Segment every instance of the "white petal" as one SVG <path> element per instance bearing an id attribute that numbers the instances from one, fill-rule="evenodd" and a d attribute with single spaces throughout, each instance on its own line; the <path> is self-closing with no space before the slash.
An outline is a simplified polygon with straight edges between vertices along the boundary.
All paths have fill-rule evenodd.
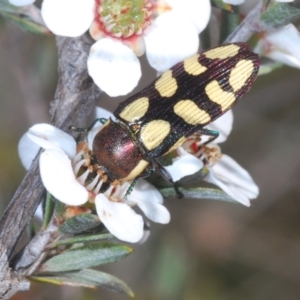
<path id="1" fill-rule="evenodd" d="M 163 72 L 167 70 L 177 63 L 194 54 L 198 51 L 199 43 L 198 33 L 193 23 L 185 17 L 173 12 L 166 12 L 155 19 L 151 27 L 145 32 L 146 54 L 150 65 L 159 72 Z"/>
<path id="2" fill-rule="evenodd" d="M 255 51 L 273 59 L 280 62 L 285 63 L 291 66 L 300 68 L 300 38 L 299 33 L 297 29 L 294 25 L 290 24 L 275 30 L 267 33 L 264 38 L 258 44 Z"/>
<path id="3" fill-rule="evenodd" d="M 250 206 L 250 202 L 249 199 L 253 199 L 258 196 L 259 190 L 257 186 L 247 171 L 243 168 L 235 161 L 227 155 L 223 155 L 221 159 L 209 170 L 208 176 L 204 178 L 205 181 L 210 182 L 218 186 L 230 196 L 237 201 L 247 206 Z"/>
<path id="4" fill-rule="evenodd" d="M 33 160 L 36 156 L 40 148 L 40 147 L 29 138 L 27 134 L 24 134 L 21 138 L 18 145 L 18 150 L 19 156 L 23 166 L 27 170 L 29 169 Z"/>
<path id="5" fill-rule="evenodd" d="M 127 204 L 123 203 L 109 201 L 103 194 L 98 194 L 96 197 L 95 202 L 97 213 L 100 219 L 109 231 L 115 236 L 119 239 L 128 242 L 134 243 L 139 241 L 143 236 L 143 221 L 142 217 L 134 212 Z"/>
<path id="6" fill-rule="evenodd" d="M 155 222 L 164 224 L 169 223 L 170 219 L 170 214 L 168 210 L 162 205 L 163 201 L 163 197 L 155 187 L 143 179 L 139 179 L 132 192 L 128 196 L 128 201 L 132 202 L 139 206 L 139 208 L 143 211 L 147 218 Z"/>
<path id="7" fill-rule="evenodd" d="M 135 88 L 141 76 L 141 67 L 138 59 L 131 49 L 120 42 L 109 38 L 104 38 L 95 43 L 91 48 L 90 54 L 88 60 L 88 70 L 90 75 L 98 86 L 110 96 L 118 96 L 127 94 Z"/>
<path id="8" fill-rule="evenodd" d="M 94 18 L 94 14 L 95 0 L 44 0 L 42 4 L 41 10 L 42 16 L 47 26 L 54 34 L 63 36 L 76 37 L 81 35 L 87 31 L 92 22 Z"/>
<path id="9" fill-rule="evenodd" d="M 203 30 L 207 25 L 210 18 L 211 12 L 211 5 L 209 0 L 184 0 L 186 1 L 178 0 L 166 0 L 167 3 L 172 7 L 172 11 L 180 14 L 180 15 L 185 17 L 191 20 L 196 28 L 198 33 L 202 32 Z M 180 19 L 180 23 L 184 22 Z"/>
<path id="10" fill-rule="evenodd" d="M 115 118 L 112 112 L 105 109 L 101 107 L 96 106 L 98 107 L 95 108 L 95 119 L 98 118 L 104 118 L 108 119 L 111 118 Z"/>
<path id="11" fill-rule="evenodd" d="M 24 6 L 29 5 L 35 2 L 35 0 L 9 0 L 10 3 L 16 6 Z"/>
<path id="12" fill-rule="evenodd" d="M 45 187 L 55 198 L 64 203 L 68 205 L 76 206 L 81 205 L 87 202 L 89 196 L 88 192 L 82 185 L 78 183 L 73 172 L 70 160 L 66 154 L 60 150 L 56 150 L 50 149 L 43 152 L 40 157 L 40 172 L 43 183 Z"/>
<path id="13" fill-rule="evenodd" d="M 94 127 L 90 130 L 87 136 L 88 145 L 89 149 L 92 149 L 92 146 L 95 135 L 98 133 L 103 124 L 99 122 L 97 122 Z M 105 109 L 100 107 L 96 107 L 95 112 L 95 119 L 103 118 L 107 119 L 111 118 L 115 119 L 114 115 L 109 111 Z"/>
<path id="14" fill-rule="evenodd" d="M 28 129 L 27 135 L 31 140 L 41 147 L 45 149 L 60 149 L 64 151 L 70 158 L 74 157 L 76 153 L 76 143 L 73 137 L 58 128 L 51 125 L 41 123 L 43 124 L 37 124 Z"/>
<path id="15" fill-rule="evenodd" d="M 289 54 L 279 51 L 273 50 L 266 56 L 275 61 L 276 61 L 280 62 L 289 66 L 297 68 L 300 68 L 300 60 L 299 58 Z"/>
<path id="16" fill-rule="evenodd" d="M 232 129 L 233 121 L 233 114 L 232 110 L 230 110 L 213 122 L 208 125 L 207 128 L 211 130 L 214 130 L 219 132 L 219 135 L 217 139 L 213 141 L 215 142 L 213 143 L 221 143 L 227 140 L 227 138 L 229 135 Z"/>
<path id="17" fill-rule="evenodd" d="M 223 0 L 223 2 L 228 4 L 237 5 L 244 3 L 244 0 Z"/>
<path id="18" fill-rule="evenodd" d="M 168 166 L 165 167 L 171 175 L 174 182 L 175 182 L 186 176 L 193 174 L 197 172 L 202 169 L 204 163 L 193 155 L 186 152 L 182 147 L 178 147 L 177 151 L 180 151 L 180 155 L 178 158 L 174 159 L 172 165 Z"/>
<path id="19" fill-rule="evenodd" d="M 42 222 L 43 220 L 43 211 L 42 204 L 39 204 L 39 205 L 36 211 L 35 212 L 34 217 L 38 222 Z"/>

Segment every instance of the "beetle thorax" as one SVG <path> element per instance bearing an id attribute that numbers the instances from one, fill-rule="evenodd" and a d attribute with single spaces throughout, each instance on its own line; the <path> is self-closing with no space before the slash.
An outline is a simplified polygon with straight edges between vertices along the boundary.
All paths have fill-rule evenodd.
<path id="1" fill-rule="evenodd" d="M 95 137 L 93 143 L 93 152 L 96 162 L 105 172 L 111 180 L 118 180 L 123 181 L 132 179 L 139 175 L 149 163 L 144 158 L 132 135 L 127 128 L 126 128 L 119 123 L 113 122 L 110 118 L 100 130 Z"/>

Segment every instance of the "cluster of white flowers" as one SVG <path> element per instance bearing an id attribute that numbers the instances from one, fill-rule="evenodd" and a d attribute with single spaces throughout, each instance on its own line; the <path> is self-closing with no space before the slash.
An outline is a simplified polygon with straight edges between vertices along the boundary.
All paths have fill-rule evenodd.
<path id="1" fill-rule="evenodd" d="M 185 58 L 197 52 L 199 45 L 198 35 L 206 26 L 210 17 L 211 9 L 210 0 L 158 0 L 154 1 L 146 0 L 135 1 L 65 0 L 43 0 L 41 8 L 42 16 L 46 25 L 54 34 L 64 36 L 77 37 L 89 30 L 91 35 L 96 41 L 91 48 L 90 54 L 87 63 L 89 74 L 97 85 L 110 96 L 126 95 L 136 87 L 141 76 L 141 69 L 138 57 L 145 53 L 151 66 L 159 72 L 163 72 Z M 268 57 L 276 61 L 295 67 L 300 68 L 300 40 L 299 33 L 294 25 L 290 24 L 284 27 L 263 33 L 255 49 L 258 54 Z M 223 0 L 224 3 L 235 5 L 242 5 L 241 9 L 245 12 L 256 4 L 259 0 Z M 23 6 L 32 4 L 36 0 L 9 0 L 12 5 Z M 295 0 L 275 0 L 279 2 L 292 2 Z"/>
<path id="2" fill-rule="evenodd" d="M 137 205 L 148 219 L 163 224 L 170 222 L 170 215 L 168 211 L 163 205 L 163 197 L 156 188 L 143 179 L 139 179 L 133 190 L 126 198 L 124 197 L 131 183 L 126 183 L 119 186 L 111 187 L 103 193 L 99 192 L 103 181 L 97 177 L 86 185 L 86 179 L 88 175 L 88 170 L 79 175 L 79 170 L 85 163 L 82 148 L 78 148 L 73 137 L 53 126 L 46 124 L 37 124 L 30 128 L 20 141 L 19 146 L 19 152 L 22 163 L 28 169 L 40 146 L 45 150 L 40 157 L 40 171 L 42 180 L 45 187 L 55 198 L 70 206 L 79 206 L 89 202 L 94 203 L 100 219 L 109 231 L 119 239 L 130 242 L 136 242 L 143 238 L 144 219 L 131 208 Z M 209 171 L 206 180 L 218 186 L 234 199 L 247 206 L 251 205 L 249 200 L 258 196 L 258 189 L 249 174 L 230 157 L 223 155 L 221 158 L 206 166 Z M 200 170 L 204 165 L 204 157 L 190 154 L 183 147 L 178 148 L 179 157 L 174 162 L 172 166 L 167 168 L 175 182 L 184 176 L 192 174 Z M 216 142 L 221 142 L 225 140 L 231 130 L 233 120 L 231 111 L 212 124 L 211 128 L 221 130 L 221 135 Z M 99 124 L 90 131 L 87 137 L 87 148 L 92 149 L 93 140 L 101 125 Z M 113 117 L 110 112 L 97 108 L 97 116 L 106 117 Z"/>
<path id="3" fill-rule="evenodd" d="M 207 26 L 211 12 L 210 0 L 146 0 L 134 1 L 92 0 L 42 0 L 41 13 L 47 27 L 56 35 L 75 37 L 80 36 L 88 30 L 95 41 L 91 48 L 87 64 L 88 71 L 96 84 L 104 91 L 112 96 L 124 95 L 131 91 L 137 84 L 141 76 L 139 56 L 146 54 L 149 64 L 159 72 L 163 72 L 197 51 L 199 47 L 199 34 Z M 84 167 L 83 151 L 71 136 L 50 125 L 40 123 L 30 128 L 20 141 L 19 148 L 20 157 L 25 167 L 28 169 L 40 146 L 45 149 L 40 158 L 40 172 L 45 187 L 55 198 L 70 206 L 81 206 L 88 202 L 94 203 L 99 217 L 108 230 L 119 239 L 130 242 L 137 242 L 143 237 L 144 218 L 133 209 L 135 205 L 152 221 L 164 224 L 170 222 L 170 214 L 163 204 L 163 198 L 157 189 L 145 180 L 139 179 L 132 192 L 125 197 L 130 184 L 126 182 L 118 186 L 112 186 L 104 192 L 99 192 L 103 183 L 99 175 L 87 184 L 88 169 Z M 231 130 L 233 119 L 232 112 L 230 111 L 207 127 L 220 132 L 220 136 L 213 143 L 206 145 L 192 137 L 176 150 L 178 155 L 171 165 L 166 167 L 175 182 L 204 168 L 209 171 L 204 180 L 219 187 L 233 199 L 249 207 L 250 200 L 256 198 L 259 191 L 249 173 L 230 157 L 221 153 L 218 144 L 225 141 Z M 282 27 L 260 33 L 260 37 L 254 51 L 273 60 L 295 67 L 300 68 L 300 37 L 297 29 L 292 23 Z M 259 0 L 223 0 L 224 4 L 241 5 L 241 11 L 246 14 L 257 4 Z M 101 124 L 92 129 L 87 136 L 87 147 L 92 150 L 92 141 Z M 20 6 L 32 4 L 35 0 L 9 0 L 12 4 Z M 111 113 L 97 108 L 97 116 L 102 117 L 112 117 Z M 275 0 L 279 2 L 293 2 L 293 0 Z"/>
<path id="4" fill-rule="evenodd" d="M 97 85 L 110 96 L 116 96 L 128 94 L 137 84 L 141 76 L 140 62 L 137 58 L 145 53 L 151 66 L 159 72 L 165 71 L 183 59 L 196 53 L 199 47 L 199 40 L 198 35 L 206 26 L 209 20 L 211 8 L 209 0 L 188 0 L 184 1 L 172 0 L 162 0 L 154 1 L 142 0 L 138 1 L 62 0 L 43 0 L 41 10 L 42 16 L 47 27 L 56 35 L 75 37 L 79 36 L 89 30 L 91 35 L 96 41 L 91 49 L 87 64 L 89 73 Z M 33 3 L 33 0 L 9 0 L 14 5 L 27 5 Z"/>
<path id="5" fill-rule="evenodd" d="M 254 51 L 260 55 L 271 59 L 274 61 L 282 63 L 288 65 L 292 67 L 300 68 L 300 39 L 299 32 L 296 27 L 292 23 L 287 25 L 279 28 L 261 32 L 260 37 Z M 247 0 L 240 2 L 244 3 L 241 7 L 241 12 L 246 15 L 260 0 Z M 295 0 L 276 0 L 276 2 L 292 2 Z M 223 2 L 227 2 L 226 0 Z"/>
<path id="6" fill-rule="evenodd" d="M 115 187 L 111 186 L 106 192 L 100 193 L 99 191 L 103 183 L 98 175 L 91 183 L 85 184 L 89 171 L 88 169 L 82 174 L 78 175 L 79 171 L 85 162 L 82 149 L 78 149 L 77 145 L 73 137 L 59 129 L 49 124 L 37 124 L 30 128 L 26 134 L 22 137 L 19 143 L 19 154 L 24 167 L 28 169 L 40 146 L 45 150 L 40 157 L 40 172 L 43 183 L 45 187 L 54 197 L 67 205 L 74 206 L 78 206 L 83 205 L 88 202 L 94 203 L 100 219 L 109 231 L 117 237 L 122 240 L 130 242 L 138 242 L 143 236 L 144 221 L 142 217 L 134 211 L 131 207 L 137 205 L 150 220 L 164 224 L 170 222 L 170 215 L 167 209 L 162 205 L 163 201 L 162 195 L 149 183 L 143 179 L 139 179 L 134 189 L 126 198 L 124 197 L 131 183 L 126 183 Z M 91 130 L 87 137 L 87 144 L 90 149 L 95 135 L 101 125 L 100 124 Z M 98 109 L 98 113 L 102 116 L 112 116 L 108 111 Z"/>

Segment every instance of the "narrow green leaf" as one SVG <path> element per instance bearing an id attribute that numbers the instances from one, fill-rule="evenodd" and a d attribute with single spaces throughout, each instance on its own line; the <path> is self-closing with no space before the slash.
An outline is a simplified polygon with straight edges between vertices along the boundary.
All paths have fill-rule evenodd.
<path id="1" fill-rule="evenodd" d="M 60 226 L 58 230 L 62 233 L 69 234 L 77 234 L 94 228 L 100 225 L 101 223 L 98 217 L 98 216 L 91 214 L 81 214 L 73 217 L 67 220 Z"/>
<path id="2" fill-rule="evenodd" d="M 67 206 L 62 202 L 58 200 L 54 197 L 55 201 L 54 215 L 59 219 L 62 219 L 63 221 L 64 218 Z"/>
<path id="3" fill-rule="evenodd" d="M 197 172 L 193 174 L 186 176 L 182 178 L 177 182 L 178 186 L 186 187 L 187 186 L 198 186 L 201 181 L 202 183 L 202 179 L 206 177 L 208 173 L 209 172 L 207 168 L 204 167 Z"/>
<path id="4" fill-rule="evenodd" d="M 260 20 L 260 26 L 261 26 L 263 30 L 272 30 L 272 29 L 284 26 L 299 19 L 300 19 L 300 9 L 295 6 L 290 5 L 286 3 L 284 3 L 274 2 L 273 4 L 269 6 L 267 10 L 261 15 Z"/>
<path id="5" fill-rule="evenodd" d="M 37 34 L 44 34 L 48 35 L 51 34 L 48 28 L 44 26 L 33 21 L 27 17 L 25 16 L 11 13 L 2 11 L 0 14 L 2 15 L 16 24 L 26 31 Z"/>
<path id="6" fill-rule="evenodd" d="M 236 29 L 239 23 L 239 16 L 238 9 L 235 5 L 232 11 L 222 10 L 221 17 L 220 35 L 220 39 L 219 41 L 221 45 L 227 37 Z"/>
<path id="7" fill-rule="evenodd" d="M 83 281 L 73 279 L 64 275 L 59 275 L 61 276 L 31 276 L 27 278 L 29 279 L 37 282 L 54 284 L 59 285 L 78 286 L 90 288 L 96 288 L 96 286 L 94 284 Z"/>
<path id="8" fill-rule="evenodd" d="M 114 276 L 111 275 L 106 273 L 95 270 L 89 269 L 85 269 L 78 272 L 70 273 L 67 274 L 67 276 L 75 280 L 80 280 L 92 283 L 96 286 L 106 288 L 112 290 L 116 292 L 124 293 L 130 296 L 130 297 L 134 297 L 134 294 L 132 290 L 122 281 Z"/>
<path id="9" fill-rule="evenodd" d="M 112 290 L 113 291 L 123 293 L 129 295 L 130 297 L 134 297 L 134 293 L 132 291 L 124 282 L 112 275 L 102 272 L 96 270 L 88 269 L 84 269 L 77 272 L 71 272 L 57 276 L 33 276 L 29 277 L 30 279 L 41 282 L 46 282 L 54 284 L 63 285 L 79 286 L 93 288 L 100 287 Z"/>
<path id="10" fill-rule="evenodd" d="M 87 268 L 110 263 L 118 261 L 132 253 L 133 249 L 127 246 L 118 244 L 106 243 L 93 243 L 68 251 L 56 256 L 52 257 L 41 266 L 38 271 L 41 273 L 48 272 L 62 272 L 66 271 L 79 270 Z"/>
<path id="11" fill-rule="evenodd" d="M 98 234 L 83 236 L 78 236 L 71 238 L 60 240 L 55 243 L 51 248 L 54 247 L 61 245 L 72 244 L 79 243 L 83 243 L 99 241 L 107 240 L 116 238 L 111 234 L 107 233 L 105 234 Z"/>
<path id="12" fill-rule="evenodd" d="M 229 11 L 233 11 L 233 9 L 232 5 L 228 4 L 224 2 L 222 1 L 224 0 L 213 0 L 213 3 L 218 7 L 225 10 Z"/>
<path id="13" fill-rule="evenodd" d="M 194 187 L 196 188 L 180 188 L 180 190 L 184 195 L 185 198 L 200 199 L 217 200 L 231 202 L 237 203 L 237 201 L 233 199 L 224 192 L 222 190 L 210 188 Z M 168 187 L 170 188 L 163 188 L 159 189 L 162 194 L 165 198 L 177 198 L 177 194 L 176 193 L 172 187 Z"/>
<path id="14" fill-rule="evenodd" d="M 54 210 L 55 204 L 55 200 L 53 196 L 48 192 L 47 193 L 45 204 L 45 207 L 43 223 L 43 228 L 46 228 L 48 225 L 52 217 Z"/>

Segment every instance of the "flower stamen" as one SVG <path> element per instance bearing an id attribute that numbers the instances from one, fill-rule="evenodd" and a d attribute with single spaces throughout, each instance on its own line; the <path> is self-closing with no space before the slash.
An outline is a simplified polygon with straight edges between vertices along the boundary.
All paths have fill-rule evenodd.
<path id="1" fill-rule="evenodd" d="M 152 15 L 152 3 L 148 0 L 96 0 L 95 17 L 95 21 L 98 27 L 98 30 L 103 32 L 107 35 L 116 38 L 127 39 L 135 36 L 136 35 L 141 35 L 146 28 L 151 24 L 150 16 Z"/>
<path id="2" fill-rule="evenodd" d="M 85 182 L 87 178 L 90 173 L 89 169 L 87 169 L 82 175 L 77 178 L 78 182 L 83 185 L 85 185 Z"/>

